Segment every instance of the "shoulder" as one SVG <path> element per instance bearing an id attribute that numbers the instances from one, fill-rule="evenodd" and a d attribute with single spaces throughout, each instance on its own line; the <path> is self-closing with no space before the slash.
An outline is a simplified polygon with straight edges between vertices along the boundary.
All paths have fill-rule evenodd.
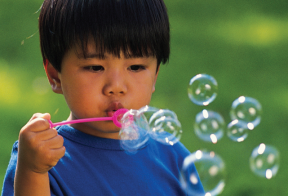
<path id="1" fill-rule="evenodd" d="M 19 145 L 18 139 L 13 145 L 12 149 L 11 156 L 9 163 L 9 166 L 13 166 L 17 164 L 18 150 L 18 143 Z"/>
<path id="2" fill-rule="evenodd" d="M 177 162 L 178 166 L 181 166 L 184 160 L 190 153 L 188 149 L 180 142 L 178 142 L 173 145 L 169 145 L 163 144 L 159 142 L 152 139 L 149 142 L 149 146 L 147 147 L 152 149 L 151 150 L 156 156 L 157 157 L 166 160 L 171 163 L 172 162 L 174 161 Z"/>
<path id="3" fill-rule="evenodd" d="M 178 153 L 183 154 L 185 156 L 190 154 L 190 152 L 181 142 L 177 142 L 177 143 L 173 145 L 175 149 Z"/>
<path id="4" fill-rule="evenodd" d="M 18 140 L 13 144 L 12 153 L 14 151 L 18 151 L 19 140 L 18 142 Z"/>
<path id="5" fill-rule="evenodd" d="M 184 157 L 188 156 L 190 153 L 188 149 L 180 142 L 178 142 L 172 145 L 168 145 L 160 143 L 156 141 L 154 142 L 158 143 L 159 148 L 163 149 L 166 152 L 176 154 L 179 156 Z"/>
<path id="6" fill-rule="evenodd" d="M 6 172 L 3 182 L 2 193 L 2 195 L 14 195 L 14 189 L 13 187 L 14 183 L 14 179 L 16 168 L 17 163 L 18 149 L 18 141 L 16 141 L 13 145 L 10 159 Z"/>

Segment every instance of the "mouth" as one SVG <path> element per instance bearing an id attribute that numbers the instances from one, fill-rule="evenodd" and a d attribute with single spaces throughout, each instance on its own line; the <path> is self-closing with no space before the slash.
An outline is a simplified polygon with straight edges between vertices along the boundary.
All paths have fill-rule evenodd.
<path id="1" fill-rule="evenodd" d="M 111 111 L 107 111 L 106 113 L 108 117 L 112 117 L 117 110 L 113 110 Z"/>
<path id="2" fill-rule="evenodd" d="M 117 110 L 120 109 L 124 108 L 122 104 L 119 102 L 112 102 L 109 106 L 107 110 L 106 109 L 106 113 L 108 117 L 112 117 Z M 121 119 L 123 115 L 119 115 L 119 117 L 121 116 L 120 120 Z"/>

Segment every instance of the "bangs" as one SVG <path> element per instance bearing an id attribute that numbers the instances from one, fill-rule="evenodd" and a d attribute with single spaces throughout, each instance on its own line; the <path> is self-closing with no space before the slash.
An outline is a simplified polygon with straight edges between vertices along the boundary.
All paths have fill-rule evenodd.
<path id="1" fill-rule="evenodd" d="M 61 62 L 65 52 L 78 43 L 83 51 L 84 57 L 87 52 L 87 43 L 92 40 L 95 42 L 96 49 L 100 56 L 107 52 L 119 57 L 122 51 L 126 57 L 156 56 L 158 64 L 164 63 L 168 60 L 170 52 L 170 45 L 169 22 L 165 5 L 162 0 L 53 0 L 46 0 L 43 4 L 39 19 L 39 27 L 41 47 L 43 58 L 47 58 L 59 72 L 61 69 Z"/>

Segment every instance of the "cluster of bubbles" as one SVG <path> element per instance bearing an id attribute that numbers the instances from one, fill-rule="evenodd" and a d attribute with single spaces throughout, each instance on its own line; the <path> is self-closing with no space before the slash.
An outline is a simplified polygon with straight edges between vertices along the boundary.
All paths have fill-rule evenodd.
<path id="1" fill-rule="evenodd" d="M 134 154 L 139 149 L 146 145 L 147 141 L 151 138 L 163 144 L 168 145 L 173 145 L 179 141 L 181 137 L 182 133 L 181 123 L 179 121 L 176 114 L 173 111 L 165 109 L 160 109 L 153 107 L 149 106 L 145 106 L 138 110 L 130 110 L 124 114 L 121 121 L 122 127 L 119 133 L 120 137 L 120 142 L 121 146 L 125 151 Z"/>
<path id="2" fill-rule="evenodd" d="M 234 101 L 233 101 L 230 112 L 231 121 L 226 125 L 223 117 L 217 112 L 205 109 L 204 109 L 196 115 L 194 127 L 195 134 L 202 140 L 208 142 L 216 143 L 226 134 L 233 142 L 243 142 L 248 136 L 251 130 L 253 130 L 261 121 L 262 108 L 260 103 L 256 99 L 249 97 L 241 96 Z M 206 196 L 218 195 L 223 191 L 225 184 L 225 166 L 224 162 L 219 155 L 215 154 L 213 151 L 209 152 L 198 150 L 185 158 L 180 176 L 182 187 L 189 195 Z M 270 179 L 276 175 L 279 167 L 279 152 L 275 147 L 262 143 L 253 150 L 250 159 L 250 167 L 253 172 L 258 175 Z M 198 74 L 191 79 L 188 88 L 188 97 L 195 105 L 207 106 L 214 101 L 217 95 L 218 87 L 217 81 L 212 76 L 205 74 Z M 195 192 L 195 186 L 199 183 L 196 177 L 197 175 L 193 169 L 195 166 L 205 191 L 205 193 L 201 193 Z"/>
<path id="3" fill-rule="evenodd" d="M 121 121 L 122 127 L 119 134 L 121 147 L 126 151 L 132 154 L 147 144 L 148 140 L 151 138 L 165 145 L 173 145 L 180 140 L 182 133 L 181 124 L 173 111 L 165 109 L 160 109 L 149 106 L 145 106 L 138 110 L 130 110 L 124 114 Z M 242 142 L 247 138 L 249 134 L 261 121 L 262 108 L 260 103 L 256 99 L 249 97 L 241 96 L 233 101 L 230 112 L 230 121 L 227 125 L 221 114 L 215 111 L 204 109 L 196 115 L 194 127 L 195 134 L 202 140 L 207 142 L 216 143 L 225 135 L 234 142 Z M 224 190 L 225 184 L 225 164 L 222 158 L 213 151 L 206 151 L 198 150 L 185 158 L 183 164 L 180 175 L 180 180 L 182 188 L 188 195 L 203 196 L 212 196 L 220 194 Z M 262 143 L 253 150 L 250 159 L 250 167 L 253 172 L 258 175 L 269 179 L 273 177 L 277 174 L 279 166 L 279 152 L 275 147 Z M 188 88 L 188 98 L 195 104 L 202 106 L 207 106 L 214 101 L 217 96 L 218 86 L 217 82 L 212 76 L 205 74 L 198 74 L 191 79 Z M 203 186 L 205 193 L 195 187 Z"/>
<path id="4" fill-rule="evenodd" d="M 224 119 L 218 112 L 208 110 L 204 109 L 196 115 L 195 124 L 195 132 L 198 137 L 203 140 L 208 142 L 217 143 L 223 136 L 226 129 L 227 131 L 227 136 L 232 140 L 236 142 L 241 142 L 245 140 L 249 134 L 249 130 L 253 130 L 259 124 L 261 119 L 262 109 L 261 105 L 256 99 L 249 97 L 241 96 L 233 102 L 231 107 L 230 114 L 231 122 L 226 126 Z M 188 96 L 192 102 L 198 105 L 206 106 L 213 102 L 217 96 L 218 86 L 217 82 L 212 76 L 205 74 L 198 74 L 191 79 L 189 84 L 188 91 Z"/>

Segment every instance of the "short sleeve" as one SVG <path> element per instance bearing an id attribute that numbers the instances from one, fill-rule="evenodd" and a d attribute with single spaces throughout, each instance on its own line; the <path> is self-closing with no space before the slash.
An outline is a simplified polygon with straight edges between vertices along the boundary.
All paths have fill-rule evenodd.
<path id="1" fill-rule="evenodd" d="M 2 196 L 13 196 L 14 194 L 14 180 L 16 168 L 17 163 L 18 151 L 18 141 L 16 141 L 13 146 L 11 156 L 6 172 L 4 179 L 4 181 L 2 189 Z"/>

